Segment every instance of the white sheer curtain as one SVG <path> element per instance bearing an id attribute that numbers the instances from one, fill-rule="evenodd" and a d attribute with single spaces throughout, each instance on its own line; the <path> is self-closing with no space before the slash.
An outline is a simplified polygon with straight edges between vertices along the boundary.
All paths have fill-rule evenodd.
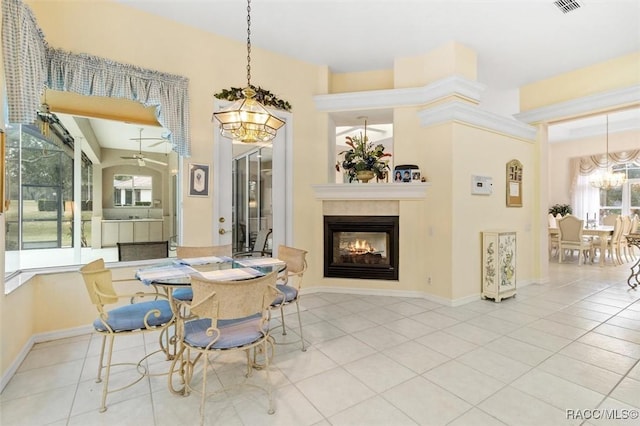
<path id="1" fill-rule="evenodd" d="M 590 219 L 595 216 L 595 220 L 599 221 L 599 212 L 600 204 L 599 195 L 599 190 L 590 185 L 591 175 L 580 175 L 580 158 L 571 159 L 571 173 L 572 177 L 571 194 L 571 202 L 573 209 L 573 215 L 585 220 L 585 222 L 588 214 Z"/>

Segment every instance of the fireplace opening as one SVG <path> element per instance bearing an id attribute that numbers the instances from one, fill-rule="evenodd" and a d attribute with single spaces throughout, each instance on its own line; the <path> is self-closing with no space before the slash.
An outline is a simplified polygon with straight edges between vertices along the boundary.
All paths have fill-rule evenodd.
<path id="1" fill-rule="evenodd" d="M 399 221 L 398 216 L 324 216 L 324 277 L 335 277 L 365 279 L 398 280 L 398 235 Z"/>

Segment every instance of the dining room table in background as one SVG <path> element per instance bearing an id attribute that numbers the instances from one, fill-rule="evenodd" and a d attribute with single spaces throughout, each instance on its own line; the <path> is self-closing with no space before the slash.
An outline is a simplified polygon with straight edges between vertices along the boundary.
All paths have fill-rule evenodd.
<path id="1" fill-rule="evenodd" d="M 614 228 L 613 226 L 608 226 L 600 225 L 600 226 L 585 228 L 584 227 L 582 236 L 591 236 L 598 237 L 599 241 L 598 249 L 600 249 L 599 263 L 600 267 L 605 265 L 605 257 L 607 246 L 607 241 L 608 237 L 612 236 Z M 550 236 L 559 234 L 559 229 L 549 227 L 549 234 Z"/>

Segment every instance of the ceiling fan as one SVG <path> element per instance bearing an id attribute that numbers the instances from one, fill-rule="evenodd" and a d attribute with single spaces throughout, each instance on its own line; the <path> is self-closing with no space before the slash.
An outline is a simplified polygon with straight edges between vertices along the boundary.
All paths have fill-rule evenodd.
<path id="1" fill-rule="evenodd" d="M 138 153 L 131 156 L 121 156 L 122 159 L 130 159 L 137 160 L 138 166 L 142 167 L 146 165 L 146 162 L 167 166 L 168 163 L 163 162 L 146 157 L 143 155 L 141 150 L 142 140 L 157 140 L 162 138 L 142 138 L 142 133 L 143 129 L 141 127 L 140 132 L 140 137 L 136 138 L 132 138 L 131 140 L 138 140 L 139 144 L 139 149 Z"/>

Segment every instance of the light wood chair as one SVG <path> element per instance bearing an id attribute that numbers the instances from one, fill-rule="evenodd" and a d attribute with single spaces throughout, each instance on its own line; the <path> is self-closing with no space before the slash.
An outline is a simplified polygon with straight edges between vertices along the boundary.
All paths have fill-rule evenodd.
<path id="1" fill-rule="evenodd" d="M 620 215 L 615 214 L 611 214 L 604 216 L 602 219 L 602 224 L 605 226 L 614 226 L 616 222 L 616 219 L 621 216 Z"/>
<path id="2" fill-rule="evenodd" d="M 613 232 L 611 236 L 607 237 L 606 248 L 606 253 L 600 253 L 600 256 L 605 256 L 610 259 L 613 263 L 617 265 L 622 263 L 619 254 L 619 247 L 618 247 L 622 230 L 622 222 L 620 217 L 616 215 L 615 220 L 613 226 Z M 600 237 L 595 237 L 593 241 L 594 252 L 598 250 L 601 244 Z"/>
<path id="3" fill-rule="evenodd" d="M 279 274 L 277 287 L 279 294 L 272 304 L 272 308 L 280 310 L 281 320 L 282 334 L 286 336 L 287 332 L 285 321 L 284 307 L 289 304 L 295 303 L 296 307 L 299 326 L 299 333 L 303 352 L 306 351 L 299 305 L 301 285 L 304 273 L 307 268 L 306 255 L 307 251 L 292 247 L 281 245 L 278 248 L 277 258 L 286 263 L 286 268 L 283 272 Z"/>
<path id="4" fill-rule="evenodd" d="M 620 260 L 622 264 L 622 257 L 624 256 L 625 261 L 628 262 L 631 260 L 630 250 L 626 236 L 630 233 L 632 226 L 632 221 L 630 217 L 625 215 L 621 217 L 622 227 L 621 233 L 619 237 L 618 247 Z"/>
<path id="5" fill-rule="evenodd" d="M 558 221 L 559 237 L 559 263 L 562 263 L 565 250 L 578 250 L 578 265 L 582 265 L 582 260 L 584 257 L 585 264 L 588 257 L 589 257 L 593 260 L 594 251 L 592 241 L 583 237 L 583 231 L 584 221 L 572 215 L 567 215 Z"/>
<path id="6" fill-rule="evenodd" d="M 82 276 L 91 301 L 97 308 L 99 316 L 93 323 L 94 331 L 103 336 L 98 366 L 97 383 L 103 383 L 100 407 L 99 411 L 104 412 L 107 408 L 106 403 L 107 395 L 130 387 L 149 375 L 145 361 L 152 353 L 138 361 L 129 363 L 112 363 L 113 346 L 116 336 L 124 336 L 142 332 L 160 331 L 160 344 L 163 348 L 162 340 L 168 328 L 174 323 L 174 316 L 167 299 L 156 293 L 117 294 L 113 286 L 112 274 L 110 270 L 106 269 L 103 258 L 84 265 L 80 270 Z M 132 382 L 115 389 L 109 389 L 111 367 L 127 365 L 134 367 L 138 375 Z M 132 300 L 130 304 L 106 310 L 105 306 L 117 303 L 122 299 Z M 151 300 L 141 302 L 146 296 Z"/>
<path id="7" fill-rule="evenodd" d="M 240 281 L 219 281 L 209 280 L 199 274 L 192 274 L 193 300 L 189 306 L 190 312 L 198 318 L 181 323 L 180 348 L 171 366 L 171 371 L 185 371 L 185 395 L 195 390 L 191 385 L 195 365 L 200 358 L 203 364 L 200 412 L 200 424 L 205 425 L 205 404 L 208 397 L 229 390 L 226 379 L 222 388 L 207 395 L 207 372 L 214 370 L 210 355 L 216 361 L 228 354 L 234 354 L 239 351 L 246 353 L 246 377 L 250 377 L 254 367 L 265 370 L 266 384 L 262 386 L 252 381 L 234 384 L 257 387 L 265 391 L 268 398 L 268 414 L 274 414 L 274 410 L 270 372 L 270 360 L 273 350 L 269 327 L 270 306 L 277 294 L 276 286 L 277 270 L 264 276 Z M 256 350 L 261 355 L 260 365 L 256 364 Z M 192 352 L 199 354 L 194 358 L 190 357 Z M 175 364 L 182 362 L 181 367 Z"/>

